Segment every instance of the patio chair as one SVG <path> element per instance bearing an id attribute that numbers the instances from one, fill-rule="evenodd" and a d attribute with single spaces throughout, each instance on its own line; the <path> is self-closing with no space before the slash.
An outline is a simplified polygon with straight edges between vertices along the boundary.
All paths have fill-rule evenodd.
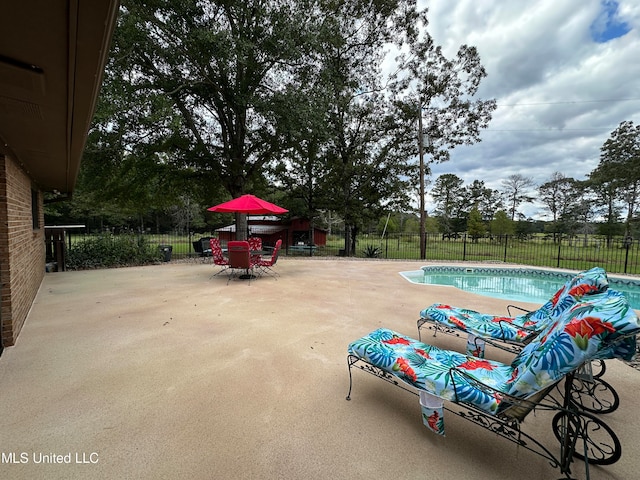
<path id="1" fill-rule="evenodd" d="M 262 238 L 258 237 L 250 237 L 247 239 L 251 251 L 261 251 L 262 249 Z"/>
<path id="2" fill-rule="evenodd" d="M 278 259 L 282 243 L 282 239 L 278 239 L 276 243 L 270 259 L 266 260 L 261 258 L 257 264 L 259 271 L 260 275 L 265 273 L 272 276 L 277 279 L 276 277 L 280 274 L 273 269 Z"/>
<path id="3" fill-rule="evenodd" d="M 212 250 L 210 244 L 211 237 L 203 237 L 198 240 L 192 242 L 193 247 L 194 251 L 198 256 L 202 258 L 203 264 L 208 258 L 212 257 Z"/>
<path id="4" fill-rule="evenodd" d="M 423 423 L 437 433 L 444 433 L 444 410 L 449 411 L 542 456 L 570 479 L 573 457 L 584 459 L 586 472 L 589 478 L 589 464 L 609 465 L 616 462 L 621 456 L 621 444 L 612 429 L 596 416 L 577 407 L 569 393 L 574 377 L 582 365 L 593 360 L 609 358 L 631 359 L 635 352 L 635 338 L 640 329 L 638 318 L 623 295 L 603 294 L 590 296 L 586 301 L 573 305 L 549 324 L 508 364 L 441 349 L 382 327 L 351 343 L 348 348 L 349 386 L 347 400 L 352 399 L 352 366 L 421 397 Z M 556 411 L 551 427 L 559 445 L 559 454 L 552 453 L 547 445 L 522 431 L 521 423 L 532 409 Z M 565 379 L 563 396 L 559 401 L 552 392 Z M 439 400 L 439 405 L 428 404 L 422 397 Z M 443 406 L 445 401 L 453 404 L 451 408 Z"/>
<path id="5" fill-rule="evenodd" d="M 216 276 L 223 272 L 227 270 L 229 266 L 229 260 L 224 256 L 220 241 L 218 238 L 210 238 L 209 241 L 211 251 L 214 265 L 220 267 L 219 271 L 215 272 L 211 277 Z"/>
<path id="6" fill-rule="evenodd" d="M 251 280 L 253 277 L 253 270 L 255 265 L 252 261 L 249 244 L 247 241 L 229 241 L 227 245 L 229 258 L 229 267 L 230 272 L 227 283 L 228 284 L 230 280 L 238 275 L 238 271 L 243 271 L 244 273 L 239 277 L 241 278 L 249 280 L 249 286 Z"/>
<path id="7" fill-rule="evenodd" d="M 260 261 L 261 257 L 261 253 L 254 253 L 257 252 L 262 252 L 263 246 L 262 238 L 258 237 L 249 237 L 247 240 L 249 244 L 250 251 L 252 252 L 252 262 L 256 264 Z"/>

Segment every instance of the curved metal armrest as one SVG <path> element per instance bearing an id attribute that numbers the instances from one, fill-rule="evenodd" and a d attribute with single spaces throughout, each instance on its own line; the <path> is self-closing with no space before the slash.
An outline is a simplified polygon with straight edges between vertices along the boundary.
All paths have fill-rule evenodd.
<path id="1" fill-rule="evenodd" d="M 520 307 L 516 305 L 511 304 L 506 306 L 507 310 L 509 316 L 512 316 L 511 312 L 511 308 L 527 313 L 531 313 L 533 311 L 531 310 Z"/>

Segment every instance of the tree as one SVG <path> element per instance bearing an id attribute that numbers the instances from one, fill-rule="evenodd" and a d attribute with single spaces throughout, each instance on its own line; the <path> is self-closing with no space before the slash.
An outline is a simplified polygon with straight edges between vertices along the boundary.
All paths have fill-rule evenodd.
<path id="1" fill-rule="evenodd" d="M 403 26 L 398 19 L 399 12 L 414 8 L 413 3 L 384 0 L 379 2 L 357 1 L 322 2 L 322 34 L 317 59 L 317 83 L 311 94 L 323 96 L 323 137 L 326 141 L 319 151 L 322 156 L 322 172 L 318 186 L 324 197 L 345 221 L 345 255 L 354 253 L 357 233 L 365 223 L 376 219 L 386 208 L 408 208 L 411 175 L 409 160 L 393 140 L 398 125 L 390 112 L 381 79 L 381 66 L 385 47 Z"/>
<path id="2" fill-rule="evenodd" d="M 291 96 L 297 95 L 303 108 L 287 113 L 285 120 L 288 146 L 281 158 L 276 158 L 273 163 L 274 181 L 281 183 L 299 201 L 305 215 L 313 219 L 319 211 L 332 209 L 341 216 L 345 224 L 345 255 L 354 253 L 357 233 L 366 223 L 376 220 L 384 209 L 394 208 L 407 210 L 410 203 L 410 181 L 414 176 L 408 167 L 410 161 L 393 142 L 394 120 L 389 112 L 388 100 L 383 93 L 381 66 L 385 47 L 402 27 L 398 20 L 398 12 L 414 8 L 412 0 L 400 2 L 388 0 L 373 3 L 366 1 L 322 1 L 317 3 L 318 31 L 312 39 L 313 47 L 305 66 L 292 73 L 294 79 L 289 86 Z"/>
<path id="3" fill-rule="evenodd" d="M 481 214 L 475 205 L 470 212 L 467 223 L 467 230 L 474 242 L 478 242 L 478 239 L 484 235 L 486 231 L 486 227 L 482 220 Z"/>
<path id="4" fill-rule="evenodd" d="M 599 165 L 591 175 L 591 179 L 603 185 L 607 184 L 615 190 L 615 197 L 623 202 L 626 207 L 625 236 L 631 236 L 632 222 L 637 212 L 640 201 L 640 125 L 634 125 L 632 121 L 623 121 L 601 148 L 601 152 Z"/>
<path id="5" fill-rule="evenodd" d="M 426 12 L 417 12 L 415 1 L 307 0 L 296 2 L 281 0 L 234 2 L 195 0 L 123 0 L 105 81 L 110 97 L 104 104 L 94 127 L 97 157 L 90 165 L 93 172 L 114 173 L 113 191 L 122 186 L 133 206 L 147 205 L 164 209 L 179 201 L 180 194 L 189 189 L 197 203 L 209 204 L 250 191 L 259 194 L 267 188 L 266 174 L 291 196 L 290 202 L 313 220 L 320 211 L 335 210 L 345 223 L 345 251 L 353 251 L 358 229 L 389 207 L 407 210 L 418 173 L 414 167 L 416 106 L 401 99 L 381 71 L 386 46 L 395 41 L 420 50 L 430 59 L 430 88 L 423 88 L 423 97 L 447 128 L 433 129 L 437 145 L 434 155 L 444 159 L 455 145 L 479 141 L 479 129 L 487 124 L 496 102 L 471 101 L 485 73 L 474 48 L 463 46 L 455 59 L 450 61 L 419 33 L 419 25 L 426 25 Z M 399 71 L 424 73 L 407 57 L 401 59 Z M 247 230 L 238 224 L 237 232 L 243 234 Z"/>
<path id="6" fill-rule="evenodd" d="M 130 144 L 149 145 L 148 158 L 157 163 L 174 164 L 209 183 L 211 202 L 220 185 L 232 198 L 262 185 L 264 165 L 281 151 L 284 135 L 279 120 L 297 107 L 296 98 L 284 94 L 293 72 L 304 62 L 310 43 L 306 38 L 317 31 L 313 3 L 281 0 L 235 2 L 188 0 L 177 2 L 165 0 L 123 0 L 119 24 L 114 37 L 114 50 L 106 72 L 107 80 L 125 85 L 129 93 L 148 102 L 135 102 L 134 106 L 143 105 L 153 113 L 154 102 L 161 106 L 161 116 L 131 137 Z M 162 157 L 152 154 L 159 150 L 167 154 Z M 133 116 L 130 108 L 125 108 L 123 113 Z"/>
<path id="7" fill-rule="evenodd" d="M 434 213 L 439 216 L 440 220 L 441 232 L 446 235 L 454 232 L 454 219 L 459 217 L 462 203 L 464 200 L 464 193 L 463 180 L 454 174 L 443 174 L 437 178 L 431 193 L 436 206 Z"/>
<path id="8" fill-rule="evenodd" d="M 491 221 L 490 228 L 492 234 L 501 238 L 506 235 L 513 235 L 515 232 L 515 225 L 514 221 L 510 219 L 505 211 L 501 210 L 496 213 L 495 218 Z"/>
<path id="9" fill-rule="evenodd" d="M 378 234 L 382 235 L 383 234 L 388 235 L 396 233 L 399 231 L 399 228 L 394 215 L 390 215 L 392 216 L 383 217 L 379 219 L 376 229 Z"/>
<path id="10" fill-rule="evenodd" d="M 528 189 L 532 187 L 534 183 L 532 179 L 523 176 L 519 174 L 509 175 L 507 179 L 502 181 L 503 192 L 506 202 L 509 206 L 510 219 L 514 222 L 517 212 L 519 216 L 524 217 L 523 215 L 518 213 L 517 210 L 522 203 L 531 203 L 534 199 L 529 193 Z"/>
<path id="11" fill-rule="evenodd" d="M 590 186 L 590 180 L 584 181 L 575 181 L 574 186 L 575 201 L 571 211 L 567 214 L 572 217 L 576 224 L 581 227 L 583 235 L 583 242 L 584 246 L 588 246 L 588 235 L 593 232 L 593 223 L 596 217 L 598 211 L 596 202 L 594 201 L 595 197 L 595 192 Z"/>
<path id="12" fill-rule="evenodd" d="M 175 115 L 163 95 L 138 93 L 134 85 L 127 81 L 125 70 L 114 57 L 120 52 L 114 47 L 90 130 L 71 207 L 89 225 L 93 224 L 90 218 L 111 219 L 110 224 L 125 224 L 128 217 L 136 217 L 140 229 L 145 229 L 145 223 L 157 218 L 168 208 L 176 202 L 187 186 L 191 195 L 199 195 L 200 183 L 191 177 L 193 172 L 179 168 L 167 153 L 170 149 L 164 139 L 170 135 L 170 126 L 174 123 Z M 121 26 L 116 31 L 118 36 L 126 36 L 129 32 Z M 123 218 L 118 220 L 109 212 L 115 208 Z"/>
<path id="13" fill-rule="evenodd" d="M 309 238 L 313 238 L 313 230 L 317 221 L 324 217 L 322 213 L 336 208 L 326 195 L 327 191 L 323 187 L 323 178 L 326 174 L 326 166 L 324 156 L 328 139 L 328 132 L 326 127 L 327 95 L 322 92 L 323 85 L 316 68 L 305 68 L 298 72 L 295 83 L 289 86 L 290 92 L 286 95 L 299 96 L 298 102 L 305 107 L 292 111 L 281 120 L 286 134 L 286 146 L 281 157 L 273 158 L 270 164 L 270 179 L 286 192 L 290 203 L 290 208 L 298 215 L 309 219 Z"/>
<path id="14" fill-rule="evenodd" d="M 495 100 L 474 99 L 480 84 L 486 73 L 475 46 L 461 45 L 453 59 L 446 58 L 440 46 L 436 46 L 428 31 L 427 11 L 407 10 L 404 21 L 407 28 L 397 37 L 396 44 L 400 54 L 396 57 L 397 69 L 390 77 L 389 89 L 392 93 L 395 110 L 394 116 L 403 128 L 397 129 L 398 137 L 395 144 L 408 155 L 419 157 L 419 174 L 420 190 L 419 197 L 421 225 L 421 258 L 425 257 L 424 229 L 425 225 L 424 192 L 424 176 L 430 172 L 429 164 L 447 161 L 453 148 L 465 144 L 469 145 L 480 141 L 480 130 L 487 126 L 496 107 Z M 430 158 L 425 166 L 424 149 Z M 418 132 L 418 143 L 415 142 L 416 123 Z"/>
<path id="15" fill-rule="evenodd" d="M 576 188 L 576 182 L 573 178 L 569 178 L 558 172 L 554 172 L 549 180 L 537 188 L 540 194 L 539 198 L 550 212 L 552 216 L 551 232 L 553 233 L 555 242 L 557 234 L 563 231 L 570 233 L 571 228 L 571 224 L 575 222 L 575 212 L 578 207 L 578 201 L 580 197 L 580 193 Z"/>
<path id="16" fill-rule="evenodd" d="M 497 211 L 504 208 L 502 199 L 499 191 L 491 189 L 486 187 L 484 181 L 474 180 L 466 189 L 466 205 L 471 206 L 476 206 L 480 213 L 482 220 L 487 222 L 492 219 Z"/>
<path id="17" fill-rule="evenodd" d="M 446 162 L 450 157 L 450 150 L 460 145 L 469 145 L 479 142 L 481 129 L 486 128 L 496 107 L 495 100 L 474 99 L 482 80 L 487 75 L 475 46 L 461 45 L 454 58 L 446 58 L 440 46 L 436 46 L 428 31 L 427 11 L 407 11 L 404 21 L 407 28 L 395 40 L 400 53 L 396 58 L 397 68 L 390 77 L 388 87 L 393 94 L 396 116 L 406 125 L 413 128 L 403 130 L 398 138 L 399 144 L 407 152 L 417 157 L 418 145 L 415 141 L 415 128 L 417 116 L 424 115 L 427 143 L 424 138 L 418 141 L 426 144 L 433 163 Z"/>

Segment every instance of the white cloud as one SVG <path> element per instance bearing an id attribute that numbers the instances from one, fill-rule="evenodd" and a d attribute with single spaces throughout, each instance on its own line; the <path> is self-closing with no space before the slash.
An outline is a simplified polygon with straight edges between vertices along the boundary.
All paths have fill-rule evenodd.
<path id="1" fill-rule="evenodd" d="M 569 177 L 584 179 L 598 164 L 601 146 L 622 121 L 640 122 L 640 63 L 637 59 L 640 51 L 640 3 L 635 0 L 619 0 L 614 19 L 625 25 L 623 36 L 600 43 L 591 36 L 595 27 L 602 33 L 606 10 L 612 10 L 612 1 L 588 0 L 481 0 L 429 0 L 421 3 L 429 8 L 429 32 L 449 56 L 453 56 L 461 44 L 469 44 L 477 48 L 488 75 L 480 89 L 479 98 L 496 98 L 498 105 L 489 128 L 482 133 L 482 143 L 456 148 L 449 162 L 432 166 L 432 180 L 445 173 L 456 174 L 468 184 L 475 180 L 483 180 L 488 187 L 499 189 L 504 178 L 517 173 L 532 178 L 537 185 L 545 183 L 556 170 Z M 531 205 L 521 210 L 531 216 L 541 208 Z"/>

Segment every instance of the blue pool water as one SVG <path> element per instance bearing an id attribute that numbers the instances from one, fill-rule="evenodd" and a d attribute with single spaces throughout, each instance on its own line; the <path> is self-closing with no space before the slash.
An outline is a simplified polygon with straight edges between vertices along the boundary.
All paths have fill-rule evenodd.
<path id="1" fill-rule="evenodd" d="M 571 273 L 567 273 L 525 268 L 472 267 L 432 266 L 415 271 L 399 272 L 402 276 L 412 283 L 443 285 L 452 286 L 470 292 L 491 297 L 516 301 L 542 304 L 549 300 L 566 281 L 575 275 Z M 640 280 L 617 278 L 608 274 L 610 288 L 623 292 L 633 308 L 640 310 Z"/>

